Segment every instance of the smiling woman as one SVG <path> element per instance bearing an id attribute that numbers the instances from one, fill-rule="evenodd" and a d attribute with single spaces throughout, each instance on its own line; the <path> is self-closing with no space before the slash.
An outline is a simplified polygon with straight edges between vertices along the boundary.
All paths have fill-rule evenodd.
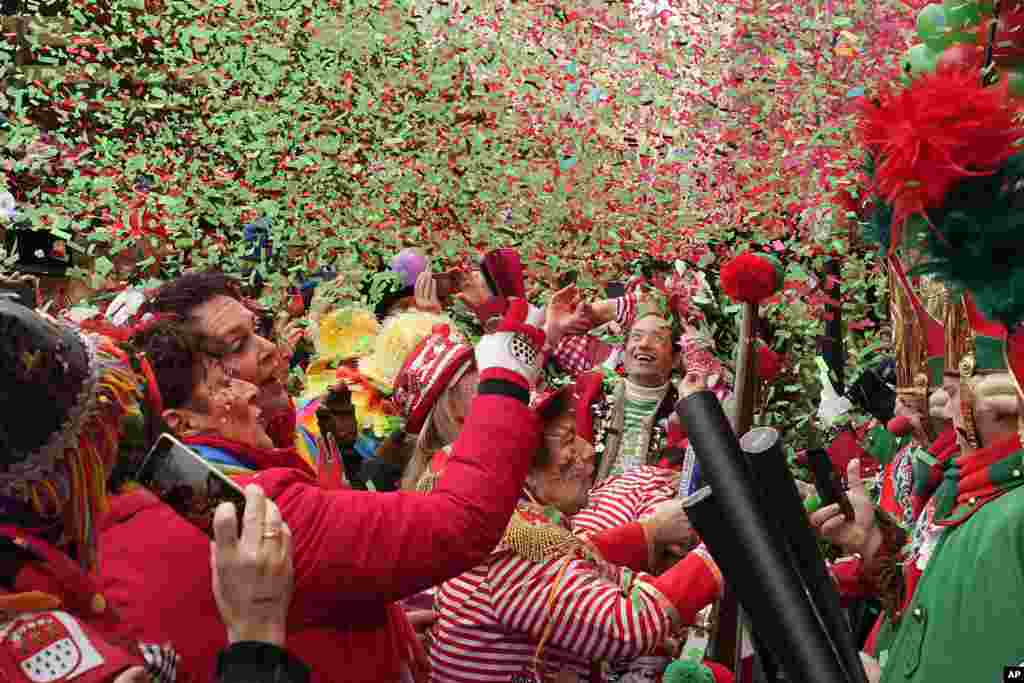
<path id="1" fill-rule="evenodd" d="M 185 322 L 185 327 L 201 339 L 206 350 L 222 359 L 225 368 L 239 379 L 250 383 L 259 389 L 256 401 L 262 412 L 261 419 L 274 444 L 279 447 L 292 447 L 295 442 L 295 412 L 281 376 L 286 373 L 288 359 L 273 342 L 257 334 L 255 314 L 244 303 L 238 283 L 222 273 L 214 272 L 184 274 L 160 287 L 145 306 L 144 312 L 175 315 Z"/>

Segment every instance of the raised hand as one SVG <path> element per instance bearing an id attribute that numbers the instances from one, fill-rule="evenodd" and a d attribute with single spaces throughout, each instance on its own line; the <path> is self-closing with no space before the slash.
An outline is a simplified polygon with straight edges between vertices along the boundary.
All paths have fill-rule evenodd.
<path id="1" fill-rule="evenodd" d="M 694 371 L 690 371 L 680 380 L 677 387 L 680 399 L 685 398 L 697 392 L 708 390 L 707 379 L 703 374 Z"/>
<path id="2" fill-rule="evenodd" d="M 211 563 L 214 595 L 222 618 L 228 630 L 229 642 L 258 641 L 284 646 L 287 614 L 293 588 L 292 539 L 290 530 L 284 522 L 276 505 L 266 497 L 258 486 L 250 484 L 245 490 L 246 499 L 241 539 L 238 535 L 237 513 L 232 503 L 223 503 L 216 509 L 213 523 L 214 539 L 211 543 Z"/>
<path id="3" fill-rule="evenodd" d="M 849 553 L 864 553 L 872 534 L 876 529 L 876 524 L 873 506 L 861 477 L 859 459 L 850 461 L 847 470 L 848 487 L 847 496 L 854 511 L 854 521 L 847 520 L 843 514 L 838 503 L 831 504 L 816 511 L 810 515 L 810 522 L 821 537 L 839 546 Z"/>
<path id="4" fill-rule="evenodd" d="M 429 268 L 422 271 L 417 277 L 414 288 L 416 308 L 422 311 L 436 312 L 437 313 L 441 312 L 442 308 L 437 292 L 437 284 Z"/>
<path id="5" fill-rule="evenodd" d="M 474 269 L 466 274 L 462 281 L 462 287 L 460 292 L 456 294 L 456 298 L 462 301 L 470 308 L 475 310 L 481 306 L 490 298 L 491 294 L 480 271 Z"/>
<path id="6" fill-rule="evenodd" d="M 684 546 L 691 545 L 696 541 L 697 535 L 688 519 L 680 500 L 672 499 L 658 504 L 654 509 L 653 515 L 644 522 L 645 527 L 652 533 L 652 541 L 657 545 L 663 546 L 678 545 Z"/>
<path id="7" fill-rule="evenodd" d="M 567 334 L 569 326 L 573 323 L 580 300 L 580 294 L 575 285 L 570 285 L 556 292 L 551 298 L 546 308 L 545 330 L 549 343 L 556 344 L 563 334 Z"/>

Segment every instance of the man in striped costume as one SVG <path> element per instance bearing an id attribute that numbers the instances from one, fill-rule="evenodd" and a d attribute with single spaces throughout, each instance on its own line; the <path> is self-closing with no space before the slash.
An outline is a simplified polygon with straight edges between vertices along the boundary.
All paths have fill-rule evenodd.
<path id="1" fill-rule="evenodd" d="M 697 611 L 718 597 L 723 580 L 709 554 L 699 548 L 657 579 L 645 573 L 652 556 L 652 545 L 684 542 L 693 535 L 680 508 L 661 507 L 654 518 L 590 534 L 585 542 L 571 532 L 565 520 L 585 505 L 594 468 L 592 447 L 575 432 L 573 387 L 567 387 L 541 402 L 537 409 L 544 421 L 544 438 L 516 510 L 500 545 L 485 563 L 441 586 L 437 598 L 438 621 L 433 630 L 430 651 L 432 681 L 483 682 L 602 681 L 606 664 L 623 662 L 656 651 L 675 630 L 692 622 Z"/>
<path id="2" fill-rule="evenodd" d="M 596 484 L 639 467 L 658 463 L 667 447 L 681 445 L 683 430 L 671 419 L 678 395 L 671 381 L 673 370 L 680 362 L 708 377 L 710 382 L 721 383 L 722 367 L 704 345 L 697 343 L 690 334 L 682 335 L 677 321 L 667 299 L 655 290 L 644 290 L 625 296 L 621 306 L 631 311 L 621 316 L 628 324 L 623 360 L 625 377 L 608 382 L 598 373 L 588 373 L 577 378 L 583 400 L 590 407 L 578 415 L 578 434 L 594 446 L 597 462 Z M 729 391 L 724 387 L 720 399 Z"/>

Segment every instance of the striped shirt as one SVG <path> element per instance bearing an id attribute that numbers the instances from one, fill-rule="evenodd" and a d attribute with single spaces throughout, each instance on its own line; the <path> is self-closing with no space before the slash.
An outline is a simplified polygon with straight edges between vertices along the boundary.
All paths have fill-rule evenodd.
<path id="1" fill-rule="evenodd" d="M 642 520 L 651 515 L 658 504 L 676 497 L 680 472 L 646 465 L 631 470 L 624 474 L 607 479 L 592 490 L 586 507 L 571 518 L 573 532 L 584 538 L 626 524 Z"/>
<path id="2" fill-rule="evenodd" d="M 443 584 L 437 594 L 438 622 L 433 626 L 430 650 L 431 681 L 450 683 L 510 683 L 516 676 L 531 669 L 537 646 L 545 632 L 550 629 L 539 666 L 541 675 L 551 676 L 564 671 L 574 673 L 583 680 L 589 679 L 593 661 L 627 661 L 655 650 L 669 635 L 675 613 L 664 597 L 647 582 L 650 577 L 609 565 L 600 566 L 588 560 L 559 558 L 545 562 L 533 562 L 506 550 L 494 553 L 485 564 Z"/>

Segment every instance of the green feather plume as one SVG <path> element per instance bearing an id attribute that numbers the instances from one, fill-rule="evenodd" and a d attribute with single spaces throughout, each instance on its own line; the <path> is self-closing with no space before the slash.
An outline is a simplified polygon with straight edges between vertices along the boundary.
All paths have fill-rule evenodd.
<path id="1" fill-rule="evenodd" d="M 1024 320 L 1024 153 L 1010 158 L 995 175 L 965 178 L 949 192 L 944 208 L 928 213 L 933 228 L 924 232 L 923 239 L 930 259 L 912 272 L 936 275 L 955 291 L 970 291 L 981 313 L 1011 327 Z"/>

